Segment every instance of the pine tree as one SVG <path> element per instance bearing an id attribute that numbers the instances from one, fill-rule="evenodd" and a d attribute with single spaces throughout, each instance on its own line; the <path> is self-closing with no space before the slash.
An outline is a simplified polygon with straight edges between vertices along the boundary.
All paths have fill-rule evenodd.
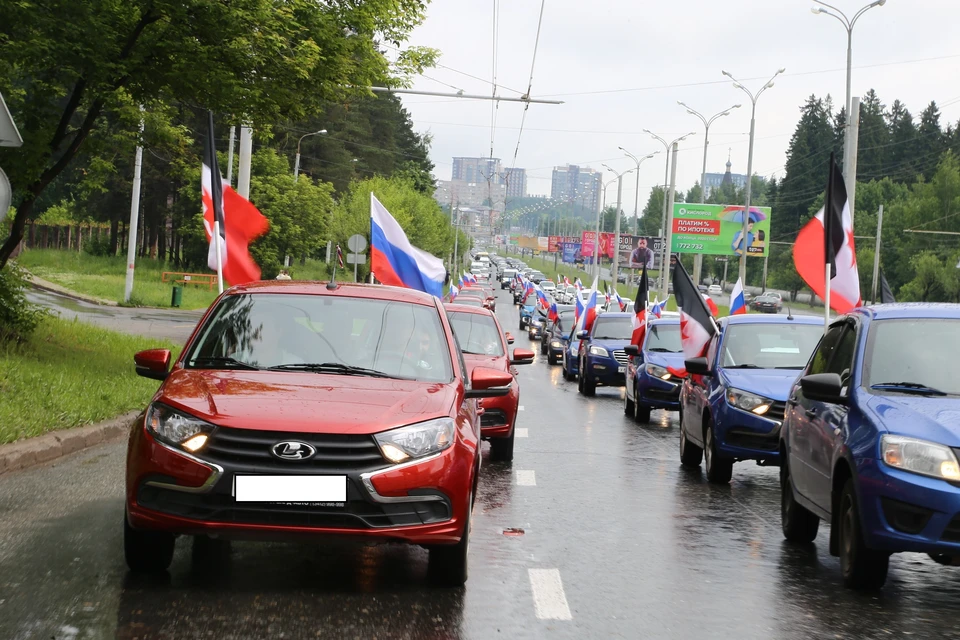
<path id="1" fill-rule="evenodd" d="M 888 115 L 888 119 L 891 137 L 887 165 L 885 172 L 892 179 L 903 182 L 912 182 L 916 176 L 916 169 L 917 129 L 913 122 L 913 118 L 906 106 L 898 100 L 895 100 Z"/>
<path id="2" fill-rule="evenodd" d="M 931 102 L 921 114 L 917 140 L 915 161 L 919 172 L 929 179 L 936 171 L 942 155 L 947 147 L 947 141 L 941 128 L 939 110 L 935 102 Z"/>
<path id="3" fill-rule="evenodd" d="M 874 178 L 879 179 L 886 175 L 887 164 L 886 159 L 890 151 L 890 131 L 887 125 L 887 117 L 885 113 L 885 106 L 881 102 L 875 91 L 872 89 L 867 92 L 860 106 L 859 144 L 857 158 L 857 176 L 859 181 L 866 181 Z"/>
<path id="4" fill-rule="evenodd" d="M 835 132 L 825 101 L 812 94 L 801 109 L 801 118 L 791 139 L 787 154 L 786 173 L 778 189 L 778 197 L 771 223 L 771 232 L 774 238 L 790 237 L 806 222 L 812 204 L 825 188 L 830 152 L 839 149 L 835 146 Z"/>

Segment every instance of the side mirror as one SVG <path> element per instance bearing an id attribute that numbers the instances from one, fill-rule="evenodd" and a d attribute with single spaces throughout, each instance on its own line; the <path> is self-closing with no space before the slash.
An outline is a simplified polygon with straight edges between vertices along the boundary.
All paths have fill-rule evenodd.
<path id="1" fill-rule="evenodd" d="M 576 334 L 576 337 L 581 340 L 586 338 L 588 336 L 588 332 L 586 330 L 582 330 Z"/>
<path id="2" fill-rule="evenodd" d="M 152 349 L 139 352 L 134 356 L 136 368 L 136 373 L 143 377 L 163 381 L 168 377 L 171 354 L 170 350 L 164 349 Z"/>
<path id="3" fill-rule="evenodd" d="M 842 390 L 843 384 L 840 376 L 835 373 L 824 373 L 805 376 L 800 379 L 800 385 L 804 396 L 811 400 L 835 404 L 840 404 L 844 403 L 846 399 L 842 396 Z"/>
<path id="4" fill-rule="evenodd" d="M 510 363 L 511 365 L 526 364 L 530 364 L 535 356 L 534 351 L 525 349 L 515 349 Z"/>
<path id="5" fill-rule="evenodd" d="M 711 373 L 706 357 L 697 357 L 699 358 L 685 359 L 685 367 L 688 373 L 696 375 L 710 375 Z"/>
<path id="6" fill-rule="evenodd" d="M 471 374 L 471 389 L 466 392 L 465 398 L 478 398 L 499 397 L 507 395 L 510 389 L 509 385 L 513 382 L 513 376 L 509 372 L 483 367 L 476 367 Z"/>
<path id="7" fill-rule="evenodd" d="M 624 351 L 627 355 L 636 357 L 635 356 L 639 355 L 639 346 L 631 344 L 624 347 Z"/>
<path id="8" fill-rule="evenodd" d="M 512 334 L 508 332 L 506 334 L 505 332 L 505 337 L 508 344 L 513 344 L 515 340 Z"/>

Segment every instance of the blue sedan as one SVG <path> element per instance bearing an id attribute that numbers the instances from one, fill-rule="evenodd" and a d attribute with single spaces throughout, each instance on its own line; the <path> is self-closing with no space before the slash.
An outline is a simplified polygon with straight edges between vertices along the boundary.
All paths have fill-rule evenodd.
<path id="1" fill-rule="evenodd" d="M 752 459 L 760 464 L 778 464 L 779 433 L 790 388 L 823 334 L 823 320 L 813 316 L 802 316 L 749 314 L 722 318 L 718 321 L 719 331 L 709 342 L 707 356 L 684 361 L 688 375 L 681 389 L 680 404 L 680 456 L 682 465 L 696 467 L 705 458 L 707 479 L 713 483 L 725 484 L 731 480 L 733 463 Z"/>
<path id="2" fill-rule="evenodd" d="M 921 552 L 946 565 L 960 560 L 960 374 L 960 305 L 915 303 L 859 308 L 832 323 L 791 392 L 779 445 L 781 454 L 782 529 L 787 540 L 808 543 L 816 538 L 820 519 L 831 523 L 829 553 L 839 556 L 843 582 L 853 588 L 880 588 L 885 582 L 891 552 Z"/>
<path id="3" fill-rule="evenodd" d="M 561 363 L 562 367 L 562 373 L 565 380 L 570 381 L 577 380 L 579 373 L 579 351 L 580 341 L 575 335 L 576 327 L 575 324 L 564 344 L 564 350 Z"/>
<path id="4" fill-rule="evenodd" d="M 652 320 L 649 324 L 644 341 L 639 349 L 633 345 L 626 347 L 626 352 L 631 356 L 627 366 L 624 411 L 626 415 L 631 416 L 638 422 L 649 422 L 651 410 L 655 408 L 670 411 L 678 411 L 681 386 L 683 379 L 670 372 L 684 369 L 684 358 L 682 349 L 679 317 Z"/>
<path id="5" fill-rule="evenodd" d="M 628 357 L 624 350 L 631 342 L 634 313 L 618 312 L 606 312 L 598 315 L 594 321 L 590 331 L 582 331 L 576 336 L 581 339 L 578 352 L 579 364 L 579 392 L 587 396 L 594 396 L 597 385 L 624 387 L 627 361 Z"/>

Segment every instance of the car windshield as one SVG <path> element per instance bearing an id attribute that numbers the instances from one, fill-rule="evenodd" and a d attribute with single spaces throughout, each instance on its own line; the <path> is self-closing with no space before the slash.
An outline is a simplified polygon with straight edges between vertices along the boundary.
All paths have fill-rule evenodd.
<path id="1" fill-rule="evenodd" d="M 540 282 L 541 288 L 545 288 L 556 289 L 555 284 L 551 281 L 545 281 L 547 280 Z"/>
<path id="2" fill-rule="evenodd" d="M 324 370 L 364 369 L 393 377 L 434 382 L 449 382 L 452 378 L 452 366 L 446 336 L 434 307 L 395 301 L 324 295 L 299 295 L 255 293 L 226 296 L 218 305 L 205 323 L 185 359 L 186 368 L 226 368 L 225 360 L 239 366 L 266 368 L 287 366 L 322 365 Z"/>
<path id="3" fill-rule="evenodd" d="M 879 320 L 872 322 L 869 331 L 863 371 L 863 385 L 867 387 L 888 383 L 907 383 L 923 385 L 953 395 L 960 395 L 960 370 L 955 366 L 960 360 L 960 341 L 956 340 L 960 332 L 960 319 L 948 319 L 910 318 Z"/>
<path id="4" fill-rule="evenodd" d="M 593 332 L 593 339 L 631 340 L 633 328 L 633 319 L 629 317 L 605 318 L 600 317 L 595 322 L 595 326 Z"/>
<path id="5" fill-rule="evenodd" d="M 678 353 L 682 352 L 682 348 L 680 328 L 679 324 L 655 324 L 650 326 L 647 335 L 645 346 L 645 350 L 653 352 L 674 353 Z"/>
<path id="6" fill-rule="evenodd" d="M 483 354 L 493 356 L 500 356 L 504 354 L 500 333 L 494 320 L 491 316 L 472 313 L 465 313 L 449 312 L 448 317 L 461 349 L 464 353 L 475 354 Z"/>
<path id="7" fill-rule="evenodd" d="M 459 296 L 455 299 L 454 303 L 469 306 L 479 307 L 483 308 L 483 302 L 479 299 L 474 297 L 464 296 Z"/>
<path id="8" fill-rule="evenodd" d="M 574 321 L 575 317 L 575 311 L 571 310 L 559 312 L 558 316 L 559 322 L 561 326 L 569 326 Z"/>
<path id="9" fill-rule="evenodd" d="M 823 326 L 815 325 L 785 322 L 786 323 L 764 323 L 738 324 L 727 327 L 723 345 L 723 352 L 721 366 L 729 368 L 765 368 L 802 369 L 807 363 L 809 357 L 823 335 Z"/>

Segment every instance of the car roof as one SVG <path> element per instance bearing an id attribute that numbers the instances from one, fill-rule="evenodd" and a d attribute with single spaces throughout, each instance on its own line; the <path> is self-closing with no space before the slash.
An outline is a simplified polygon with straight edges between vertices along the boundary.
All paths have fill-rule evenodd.
<path id="1" fill-rule="evenodd" d="M 875 320 L 914 318 L 927 318 L 960 319 L 960 305 L 947 303 L 913 302 L 881 304 L 854 309 L 850 314 L 859 314 Z"/>
<path id="2" fill-rule="evenodd" d="M 628 312 L 604 312 L 597 315 L 597 321 L 601 318 L 633 318 L 636 314 Z"/>
<path id="3" fill-rule="evenodd" d="M 434 295 L 412 289 L 378 284 L 339 282 L 335 282 L 333 288 L 328 288 L 328 281 L 271 281 L 258 281 L 232 287 L 227 291 L 225 295 L 254 294 L 258 293 L 275 294 L 338 296 L 387 300 L 412 303 L 435 307 Z"/>
<path id="4" fill-rule="evenodd" d="M 674 317 L 655 318 L 650 320 L 649 323 L 651 326 L 656 325 L 679 325 L 680 321 L 679 316 Z"/>
<path id="5" fill-rule="evenodd" d="M 443 306 L 448 312 L 466 313 L 482 315 L 494 316 L 493 312 L 485 308 L 468 306 L 466 305 L 459 305 L 455 302 L 445 302 Z"/>
<path id="6" fill-rule="evenodd" d="M 773 314 L 759 314 L 755 313 L 731 316 L 727 316 L 720 319 L 721 324 L 737 325 L 742 324 L 777 324 L 792 323 L 810 325 L 823 325 L 824 319 L 819 316 L 803 315 Z"/>

